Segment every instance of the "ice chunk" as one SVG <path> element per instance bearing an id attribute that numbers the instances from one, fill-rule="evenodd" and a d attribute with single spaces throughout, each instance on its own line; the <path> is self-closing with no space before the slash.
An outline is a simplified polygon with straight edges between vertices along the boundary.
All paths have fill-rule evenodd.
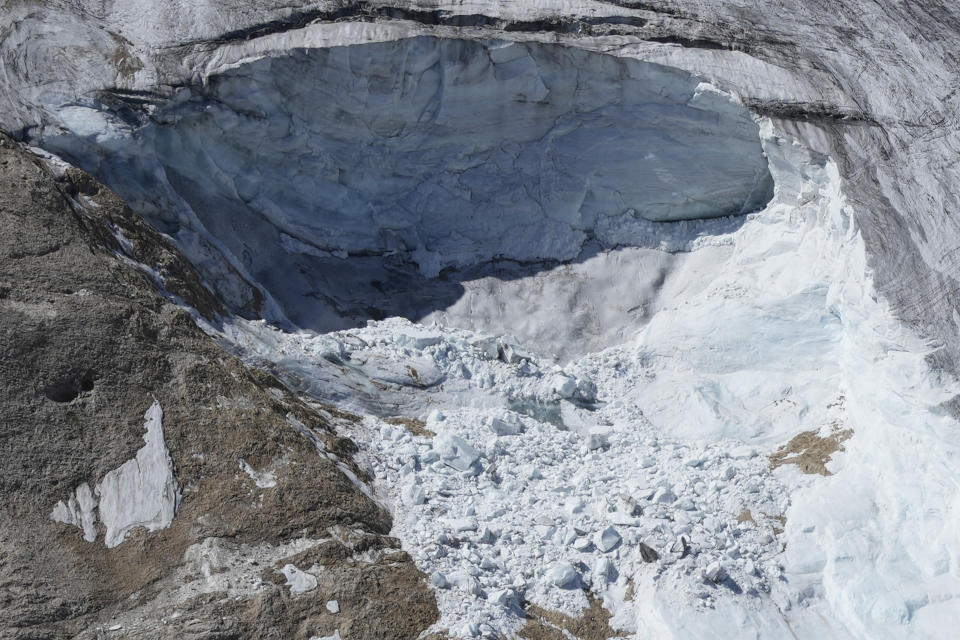
<path id="1" fill-rule="evenodd" d="M 483 591 L 477 579 L 465 570 L 459 570 L 451 573 L 447 578 L 450 584 L 465 592 L 478 597 L 483 596 Z"/>
<path id="2" fill-rule="evenodd" d="M 432 358 L 425 356 L 404 359 L 401 361 L 381 356 L 369 357 L 360 369 L 372 378 L 402 386 L 426 388 L 434 386 L 443 380 L 445 376 Z"/>
<path id="3" fill-rule="evenodd" d="M 597 534 L 594 542 L 599 550 L 605 553 L 610 551 L 617 547 L 621 542 L 622 538 L 618 531 L 613 526 L 609 526 Z"/>
<path id="4" fill-rule="evenodd" d="M 529 361 L 534 360 L 532 356 L 527 350 L 520 346 L 519 342 L 513 336 L 505 336 L 500 343 L 500 359 L 509 364 L 518 364 L 525 361 Z"/>
<path id="5" fill-rule="evenodd" d="M 720 562 L 716 561 L 709 564 L 704 571 L 704 577 L 714 583 L 719 583 L 726 579 L 727 575 L 726 571 Z"/>
<path id="6" fill-rule="evenodd" d="M 523 427 L 519 420 L 513 414 L 509 414 L 503 417 L 494 417 L 489 421 L 489 425 L 492 431 L 498 435 L 504 436 L 511 435 L 518 435 L 523 432 Z"/>
<path id="7" fill-rule="evenodd" d="M 653 500 L 655 503 L 668 504 L 677 500 L 677 497 L 670 488 L 659 488 L 653 496 Z"/>
<path id="8" fill-rule="evenodd" d="M 470 344 L 477 349 L 481 357 L 488 360 L 496 360 L 499 356 L 499 343 L 496 338 L 488 336 L 483 336 L 478 338 L 473 339 Z"/>
<path id="9" fill-rule="evenodd" d="M 337 614 L 341 611 L 337 600 L 331 600 L 326 603 L 326 608 L 330 613 Z"/>
<path id="10" fill-rule="evenodd" d="M 418 485 L 412 483 L 405 486 L 402 492 L 402 498 L 405 504 L 410 505 L 420 505 L 426 503 L 426 495 L 424 489 Z"/>
<path id="11" fill-rule="evenodd" d="M 445 433 L 435 436 L 433 443 L 434 450 L 439 454 L 444 463 L 462 472 L 468 471 L 480 457 L 480 453 L 463 439 L 453 434 Z"/>
<path id="12" fill-rule="evenodd" d="M 596 400 L 597 388 L 593 381 L 585 377 L 577 379 L 577 395 L 583 402 L 593 402 Z"/>
<path id="13" fill-rule="evenodd" d="M 580 514 L 584 511 L 586 505 L 582 499 L 578 497 L 570 497 L 565 500 L 563 504 L 563 516 L 568 520 L 573 517 Z"/>
<path id="14" fill-rule="evenodd" d="M 487 601 L 499 606 L 507 608 L 511 606 L 516 601 L 516 597 L 512 589 L 500 589 L 490 592 L 487 596 Z"/>
<path id="15" fill-rule="evenodd" d="M 430 577 L 430 581 L 431 585 L 438 589 L 448 589 L 451 585 L 448 579 L 442 572 L 437 571 L 432 573 Z"/>
<path id="16" fill-rule="evenodd" d="M 554 393 L 561 398 L 566 399 L 572 398 L 575 394 L 577 390 L 577 384 L 575 379 L 564 374 L 561 374 L 554 377 L 551 386 L 553 393 Z"/>
<path id="17" fill-rule="evenodd" d="M 610 427 L 606 426 L 594 426 L 589 429 L 587 444 L 589 450 L 605 449 L 610 446 L 609 439 L 611 431 Z"/>
<path id="18" fill-rule="evenodd" d="M 405 328 L 395 336 L 396 345 L 421 351 L 427 347 L 439 344 L 442 340 L 442 335 L 439 331 L 419 326 L 410 326 Z"/>
<path id="19" fill-rule="evenodd" d="M 287 579 L 286 586 L 290 587 L 291 593 L 296 594 L 310 591 L 316 588 L 318 584 L 316 577 L 299 569 L 295 566 L 291 564 L 287 564 L 280 570 Z"/>
<path id="20" fill-rule="evenodd" d="M 616 570 L 612 561 L 607 557 L 603 557 L 598 559 L 594 565 L 593 571 L 593 575 L 602 582 L 606 582 L 615 579 Z"/>
<path id="21" fill-rule="evenodd" d="M 546 577 L 553 585 L 563 589 L 571 589 L 577 587 L 580 581 L 580 577 L 578 572 L 569 562 L 559 561 L 552 564 L 547 572 Z"/>
<path id="22" fill-rule="evenodd" d="M 582 536 L 577 538 L 573 541 L 572 546 L 575 550 L 582 552 L 588 551 L 593 545 L 590 539 L 586 536 Z"/>
<path id="23" fill-rule="evenodd" d="M 457 532 L 472 532 L 477 530 L 478 525 L 476 520 L 472 518 L 459 518 L 450 521 L 450 527 Z"/>

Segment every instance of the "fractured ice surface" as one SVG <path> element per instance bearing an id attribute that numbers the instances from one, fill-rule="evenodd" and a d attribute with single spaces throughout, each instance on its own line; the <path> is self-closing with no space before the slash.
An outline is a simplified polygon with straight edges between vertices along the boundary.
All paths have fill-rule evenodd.
<path id="1" fill-rule="evenodd" d="M 97 515 L 106 528 L 104 543 L 109 549 L 122 543 L 129 531 L 137 527 L 143 527 L 150 531 L 156 531 L 167 527 L 171 524 L 180 500 L 179 488 L 173 474 L 171 459 L 164 443 L 162 421 L 163 414 L 160 404 L 155 401 L 145 414 L 145 445 L 137 451 L 136 457 L 106 474 L 92 492 L 87 483 L 81 484 L 68 500 L 58 502 L 51 515 L 51 519 L 81 527 L 87 542 L 96 541 L 97 533 L 95 526 Z"/>
<path id="2" fill-rule="evenodd" d="M 739 102 L 687 73 L 649 63 L 554 45 L 418 37 L 378 43 L 291 51 L 227 67 L 158 108 L 146 125 L 134 132 L 116 115 L 73 106 L 59 111 L 70 133 L 47 138 L 46 145 L 74 157 L 150 216 L 164 222 L 188 253 L 195 249 L 190 234 L 212 238 L 275 296 L 308 293 L 312 276 L 302 266 L 306 258 L 391 254 L 417 265 L 422 275 L 435 276 L 446 267 L 468 267 L 499 257 L 525 261 L 573 259 L 590 239 L 607 248 L 631 244 L 650 232 L 650 222 L 738 215 L 761 209 L 771 197 L 772 184 L 753 118 Z"/>

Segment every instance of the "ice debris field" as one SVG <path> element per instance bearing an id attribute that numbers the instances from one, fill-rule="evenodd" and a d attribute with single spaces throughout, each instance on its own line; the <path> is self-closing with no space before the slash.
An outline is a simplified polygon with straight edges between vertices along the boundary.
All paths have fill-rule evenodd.
<path id="1" fill-rule="evenodd" d="M 511 636 L 525 625 L 523 607 L 532 604 L 578 618 L 597 600 L 610 615 L 610 628 L 647 637 L 930 637 L 958 620 L 957 485 L 947 462 L 957 453 L 957 437 L 937 405 L 954 394 L 923 362 L 928 348 L 899 326 L 872 290 L 862 246 L 832 163 L 763 125 L 761 134 L 776 186 L 772 202 L 732 231 L 697 235 L 671 276 L 670 295 L 652 299 L 642 322 L 618 343 L 561 362 L 538 354 L 519 336 L 390 319 L 331 334 L 280 331 L 263 322 L 236 321 L 220 330 L 221 339 L 249 359 L 268 363 L 305 396 L 340 404 L 366 417 L 348 434 L 361 443 L 360 460 L 375 478 L 374 490 L 394 513 L 394 532 L 436 588 L 442 617 L 435 626 L 462 638 Z M 609 289 L 641 277 L 628 252 L 623 254 Z M 491 294 L 473 301 L 510 313 L 513 306 Z M 527 281 L 531 289 L 557 273 L 544 272 Z M 522 309 L 502 321 L 524 328 Z"/>
<path id="2" fill-rule="evenodd" d="M 362 417 L 340 428 L 361 445 L 357 457 L 374 481 L 364 488 L 392 510 L 395 534 L 436 589 L 441 616 L 433 628 L 460 638 L 516 636 L 533 605 L 605 628 L 643 638 L 932 638 L 960 624 L 960 500 L 955 469 L 960 439 L 942 404 L 960 392 L 926 364 L 931 348 L 898 323 L 873 287 L 862 240 L 834 161 L 804 147 L 724 93 L 688 74 L 558 47 L 413 39 L 340 48 L 318 26 L 316 51 L 266 57 L 242 47 L 213 66 L 202 91 L 184 90 L 139 129 L 94 109 L 70 106 L 62 111 L 63 134 L 44 143 L 102 178 L 174 240 L 233 311 L 257 307 L 246 282 L 259 284 L 264 321 L 232 316 L 205 328 L 247 361 L 267 367 L 318 407 L 337 405 Z M 89 486 L 55 515 L 85 528 Z M 293 597 L 310 590 L 310 567 L 283 567 Z M 521 265 L 506 278 L 482 268 L 506 259 Z M 270 492 L 269 470 L 237 467 Z"/>

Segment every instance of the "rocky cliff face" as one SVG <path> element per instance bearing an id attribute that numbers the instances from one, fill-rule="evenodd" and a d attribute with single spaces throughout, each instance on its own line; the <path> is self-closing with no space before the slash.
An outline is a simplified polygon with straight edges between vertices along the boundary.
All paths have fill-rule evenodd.
<path id="1" fill-rule="evenodd" d="M 62 2 L 6 1 L 0 26 L 0 128 L 11 134 L 2 151 L 4 368 L 4 562 L 10 636 L 144 632 L 177 634 L 194 623 L 211 637 L 405 637 L 447 628 L 454 636 L 605 637 L 621 631 L 657 637 L 940 637 L 960 619 L 956 490 L 958 315 L 956 132 L 959 10 L 947 2 L 543 1 L 533 2 Z M 19 142 L 56 153 L 41 164 Z"/>
<path id="2" fill-rule="evenodd" d="M 74 168 L 57 175 L 6 136 L 0 139 L 2 241 L 0 276 L 2 332 L 2 508 L 0 580 L 1 636 L 7 638 L 116 637 L 309 637 L 330 635 L 338 628 L 361 636 L 413 638 L 436 619 L 436 604 L 419 573 L 389 534 L 390 514 L 363 491 L 362 473 L 351 461 L 354 443 L 337 435 L 345 416 L 307 407 L 272 377 L 247 368 L 201 333 L 189 314 L 162 297 L 157 288 L 211 314 L 220 307 L 179 254 L 105 187 Z M 300 593 L 286 578 L 318 573 Z M 69 509 L 84 516 L 76 525 L 63 522 Z M 151 481 L 156 474 L 169 474 L 170 483 Z M 338 601 L 339 613 L 330 612 L 327 602 Z"/>

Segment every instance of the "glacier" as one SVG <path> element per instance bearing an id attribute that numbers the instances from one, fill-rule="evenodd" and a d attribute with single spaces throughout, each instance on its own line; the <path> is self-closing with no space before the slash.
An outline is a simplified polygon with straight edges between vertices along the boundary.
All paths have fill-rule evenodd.
<path id="1" fill-rule="evenodd" d="M 11 104 L 1 124 L 100 177 L 177 243 L 234 313 L 202 326 L 243 359 L 266 367 L 307 398 L 348 408 L 363 417 L 351 432 L 378 496 L 393 507 L 394 532 L 435 586 L 442 617 L 434 627 L 461 638 L 518 634 L 527 603 L 578 617 L 599 598 L 614 628 L 642 638 L 939 638 L 960 623 L 960 500 L 957 479 L 957 312 L 955 152 L 951 14 L 946 5 L 884 2 L 759 8 L 748 2 L 544 2 L 395 3 L 369 21 L 312 14 L 286 23 L 282 9 L 256 5 L 262 28 L 243 32 L 245 18 L 198 4 L 180 19 L 165 9 L 153 20 L 130 19 L 137 6 L 104 8 L 104 19 L 132 39 L 124 71 L 106 79 L 88 57 L 71 63 L 79 78 L 109 89 L 96 95 L 64 76 L 29 85 L 8 61 Z M 80 527 L 85 521 L 78 495 L 57 513 Z M 79 33 L 56 13 L 47 24 L 58 35 Z M 85 54 L 102 47 L 116 58 L 116 42 L 97 35 Z M 828 453 L 789 448 L 801 436 Z M 786 453 L 815 462 L 807 474 Z M 558 15 L 581 20 L 564 32 Z"/>
<path id="2" fill-rule="evenodd" d="M 333 284 L 344 270 L 362 274 L 409 264 L 415 282 L 498 260 L 524 264 L 575 260 L 587 251 L 650 243 L 666 222 L 742 215 L 763 208 L 773 192 L 755 121 L 739 101 L 690 74 L 659 65 L 551 44 L 447 39 L 420 37 L 345 46 L 301 49 L 208 68 L 202 80 L 151 106 L 149 117 L 132 115 L 130 107 L 70 106 L 57 111 L 63 132 L 45 134 L 43 146 L 101 177 L 152 221 L 190 247 L 192 236 L 219 248 L 271 297 L 295 325 L 328 330 L 362 318 L 356 312 L 329 319 L 332 296 L 357 295 L 356 287 Z M 364 306 L 396 305 L 389 296 L 381 303 L 373 291 Z"/>

